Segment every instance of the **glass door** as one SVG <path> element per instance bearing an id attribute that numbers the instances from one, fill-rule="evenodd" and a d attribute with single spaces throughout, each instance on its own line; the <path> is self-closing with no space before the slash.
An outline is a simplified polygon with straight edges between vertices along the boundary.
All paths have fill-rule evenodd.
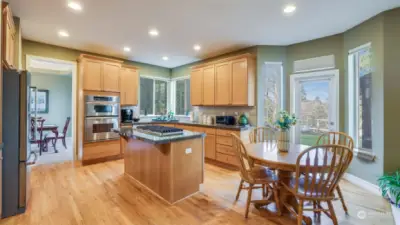
<path id="1" fill-rule="evenodd" d="M 291 110 L 298 118 L 298 123 L 295 127 L 292 132 L 294 143 L 312 146 L 316 144 L 318 137 L 325 132 L 338 130 L 338 85 L 337 80 L 338 72 L 336 69 L 331 71 L 326 71 L 303 74 L 296 74 L 291 76 Z"/>

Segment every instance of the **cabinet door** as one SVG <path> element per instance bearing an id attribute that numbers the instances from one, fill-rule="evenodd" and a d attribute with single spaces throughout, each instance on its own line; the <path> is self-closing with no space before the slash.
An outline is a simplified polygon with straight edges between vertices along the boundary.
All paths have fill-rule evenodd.
<path id="1" fill-rule="evenodd" d="M 203 68 L 203 105 L 214 105 L 215 103 L 215 71 L 214 66 L 215 65 Z"/>
<path id="2" fill-rule="evenodd" d="M 120 79 L 120 65 L 105 62 L 104 64 L 103 62 L 103 90 L 105 91 L 116 92 L 120 92 L 120 83 L 119 85 Z"/>
<path id="3" fill-rule="evenodd" d="M 231 102 L 231 62 L 227 62 L 223 63 L 217 64 L 215 66 L 215 77 L 216 75 L 215 82 L 215 105 L 229 105 Z"/>
<path id="4" fill-rule="evenodd" d="M 102 62 L 87 59 L 82 62 L 83 64 L 83 75 L 82 73 L 83 79 L 83 89 L 86 90 L 101 91 L 102 89 L 102 75 L 101 77 L 102 69 Z"/>
<path id="5" fill-rule="evenodd" d="M 206 158 L 215 159 L 216 157 L 216 153 L 215 149 L 216 143 L 216 139 L 215 135 L 207 135 L 205 139 L 205 156 Z"/>
<path id="6" fill-rule="evenodd" d="M 138 88 L 139 78 L 138 71 L 133 69 L 127 69 L 126 73 L 125 74 L 125 78 L 123 81 L 124 83 L 120 84 L 125 86 L 125 104 L 128 105 L 137 105 L 138 103 Z M 121 94 L 122 96 L 122 91 Z"/>
<path id="7" fill-rule="evenodd" d="M 198 105 L 202 105 L 202 100 L 203 84 L 203 80 L 202 69 L 195 69 L 191 71 L 190 84 L 191 89 L 190 87 L 191 97 L 190 95 L 191 101 L 191 105 L 195 105 L 194 106 Z"/>
<path id="8" fill-rule="evenodd" d="M 232 99 L 231 104 L 234 105 L 247 105 L 248 103 L 248 74 L 247 59 L 238 59 L 240 60 L 236 60 L 232 61 L 232 91 Z"/>
<path id="9" fill-rule="evenodd" d="M 121 68 L 120 73 L 120 104 L 123 105 L 127 105 L 127 102 L 126 97 L 128 89 L 128 84 L 127 86 L 126 82 L 128 79 L 129 70 L 125 68 Z"/>

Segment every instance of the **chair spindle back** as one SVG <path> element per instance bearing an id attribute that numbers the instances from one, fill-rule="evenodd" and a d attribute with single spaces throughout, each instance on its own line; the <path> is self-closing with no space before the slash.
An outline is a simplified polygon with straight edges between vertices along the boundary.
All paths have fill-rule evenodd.
<path id="1" fill-rule="evenodd" d="M 250 182 L 248 181 L 253 182 L 254 180 L 251 174 L 251 171 L 254 165 L 251 159 L 248 155 L 247 151 L 242 141 L 236 134 L 232 133 L 231 132 L 233 143 L 233 149 L 234 149 L 238 159 L 239 159 L 240 165 L 240 170 L 241 176 L 245 181 Z"/>
<path id="2" fill-rule="evenodd" d="M 275 131 L 271 128 L 265 127 L 257 127 L 251 131 L 249 135 L 250 141 L 250 143 L 258 143 L 262 142 L 275 141 L 276 139 L 276 135 Z"/>
<path id="3" fill-rule="evenodd" d="M 341 132 L 329 132 L 322 134 L 318 139 L 316 145 L 326 145 L 330 144 L 335 145 L 341 145 L 349 147 L 352 151 L 353 150 L 354 144 L 353 140 L 350 136 L 345 133 Z"/>
<path id="4" fill-rule="evenodd" d="M 304 182 L 303 189 L 305 196 L 309 197 L 324 198 L 332 196 L 334 191 L 343 175 L 351 162 L 353 157 L 353 152 L 349 147 L 340 145 L 320 145 L 311 147 L 305 150 L 298 156 L 296 166 L 296 178 L 295 189 L 297 193 L 299 191 L 300 183 L 303 178 Z M 304 178 L 300 177 L 304 175 Z"/>

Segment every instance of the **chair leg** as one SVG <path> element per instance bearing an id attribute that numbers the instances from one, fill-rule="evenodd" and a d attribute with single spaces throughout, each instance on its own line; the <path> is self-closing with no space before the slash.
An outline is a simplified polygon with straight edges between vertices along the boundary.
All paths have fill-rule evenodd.
<path id="1" fill-rule="evenodd" d="M 282 215 L 281 214 L 280 201 L 278 191 L 278 185 L 276 184 L 273 185 L 273 190 L 274 198 L 276 203 L 276 207 L 278 216 Z"/>
<path id="2" fill-rule="evenodd" d="M 248 195 L 247 201 L 246 205 L 245 218 L 248 218 L 249 208 L 250 206 L 252 193 L 254 184 L 249 184 Z"/>
<path id="3" fill-rule="evenodd" d="M 329 212 L 330 210 L 330 215 L 334 225 L 338 225 L 337 217 L 336 216 L 332 202 L 333 201 L 328 201 L 327 204 L 328 202 Z"/>
<path id="4" fill-rule="evenodd" d="M 65 148 L 66 149 L 67 149 L 66 142 L 66 138 L 64 137 L 63 136 L 62 141 L 63 145 Z"/>
<path id="5" fill-rule="evenodd" d="M 338 185 L 336 189 L 339 196 L 339 198 L 342 204 L 344 210 L 346 214 L 348 214 L 348 210 L 344 200 L 344 198 L 339 185 Z"/>
<path id="6" fill-rule="evenodd" d="M 302 225 L 303 217 L 303 210 L 304 200 L 299 200 L 298 210 L 297 215 L 298 213 L 297 218 L 297 223 L 298 225 Z"/>
<path id="7" fill-rule="evenodd" d="M 241 179 L 237 193 L 236 197 L 236 201 L 239 199 L 242 188 L 244 181 L 245 180 Z"/>

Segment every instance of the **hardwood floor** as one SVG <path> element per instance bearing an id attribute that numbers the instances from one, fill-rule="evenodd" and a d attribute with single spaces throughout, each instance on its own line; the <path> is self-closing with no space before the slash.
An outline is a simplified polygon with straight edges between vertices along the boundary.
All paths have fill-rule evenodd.
<path id="1" fill-rule="evenodd" d="M 31 179 L 31 196 L 28 209 L 25 214 L 6 219 L 0 221 L 0 225 L 75 225 L 79 224 L 94 225 L 110 224 L 157 225 L 192 225 L 203 224 L 207 225 L 228 224 L 283 224 L 281 225 L 296 224 L 294 219 L 269 219 L 259 216 L 256 208 L 252 207 L 248 220 L 244 219 L 244 211 L 246 192 L 243 191 L 239 201 L 235 203 L 234 200 L 239 181 L 238 172 L 224 169 L 206 163 L 205 182 L 201 192 L 172 206 L 160 200 L 138 185 L 123 176 L 123 160 L 109 162 L 82 167 L 76 163 L 66 163 L 50 165 L 40 165 L 32 168 Z M 334 202 L 340 224 L 351 225 L 394 224 L 389 205 L 381 197 L 373 195 L 347 182 L 343 182 L 341 186 L 348 205 L 350 216 L 345 217 L 339 201 Z M 320 222 L 314 224 L 332 224 L 331 220 L 323 216 Z M 260 192 L 254 192 L 254 198 L 260 197 Z M 358 219 L 357 214 L 367 217 L 364 219 Z"/>

